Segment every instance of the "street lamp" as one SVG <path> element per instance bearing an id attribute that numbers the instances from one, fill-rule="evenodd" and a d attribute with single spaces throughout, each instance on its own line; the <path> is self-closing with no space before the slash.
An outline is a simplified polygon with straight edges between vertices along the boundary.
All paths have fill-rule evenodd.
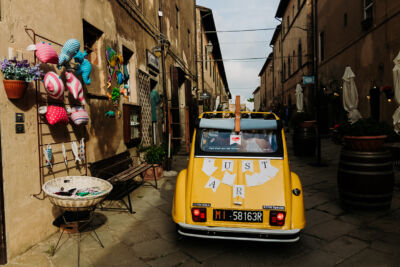
<path id="1" fill-rule="evenodd" d="M 213 45 L 210 40 L 209 42 L 208 40 L 207 46 L 206 44 L 206 48 L 207 54 L 211 54 L 213 50 Z"/>

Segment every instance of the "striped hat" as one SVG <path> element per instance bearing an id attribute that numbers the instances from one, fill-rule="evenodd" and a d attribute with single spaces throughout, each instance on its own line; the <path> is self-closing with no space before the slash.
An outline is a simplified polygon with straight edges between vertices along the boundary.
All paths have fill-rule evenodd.
<path id="1" fill-rule="evenodd" d="M 45 88 L 49 96 L 55 99 L 58 99 L 63 98 L 64 94 L 64 85 L 59 75 L 54 72 L 48 72 L 45 76 L 43 81 L 44 83 Z"/>
<path id="2" fill-rule="evenodd" d="M 71 118 L 75 125 L 84 125 L 88 123 L 89 119 L 88 113 L 87 112 L 84 108 L 80 107 L 73 107 L 71 110 Z"/>
<path id="3" fill-rule="evenodd" d="M 57 53 L 51 44 L 51 43 L 40 42 L 35 45 L 32 45 L 28 46 L 27 50 L 30 51 L 35 51 L 36 56 L 41 62 L 46 63 L 50 63 L 57 64 L 58 62 L 58 57 Z"/>
<path id="4" fill-rule="evenodd" d="M 65 72 L 66 76 L 66 85 L 70 93 L 73 95 L 74 99 L 75 99 L 79 100 L 82 105 L 86 105 L 84 104 L 86 103 L 84 98 L 82 85 L 79 79 L 74 76 L 71 72 Z"/>
<path id="5" fill-rule="evenodd" d="M 80 47 L 80 42 L 76 39 L 70 39 L 68 40 L 67 40 L 63 46 L 63 47 L 59 56 L 59 60 L 57 64 L 62 65 L 69 62 L 75 54 L 79 51 Z"/>

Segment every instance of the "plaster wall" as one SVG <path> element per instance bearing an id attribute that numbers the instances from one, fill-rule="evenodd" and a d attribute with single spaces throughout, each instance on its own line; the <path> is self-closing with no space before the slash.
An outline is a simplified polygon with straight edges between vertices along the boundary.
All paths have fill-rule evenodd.
<path id="1" fill-rule="evenodd" d="M 123 46 L 132 51 L 133 55 L 130 61 L 130 85 L 131 95 L 130 99 L 121 98 L 120 108 L 122 111 L 122 103 L 139 104 L 136 76 L 138 68 L 148 71 L 146 60 L 146 49 L 151 50 L 158 42 L 138 24 L 117 1 L 99 0 L 49 1 L 44 0 L 30 1 L 26 0 L 12 1 L 1 1 L 0 35 L 2 36 L 0 43 L 0 58 L 8 57 L 9 46 L 14 52 L 21 51 L 24 58 L 33 63 L 33 52 L 26 52 L 26 47 L 33 42 L 30 37 L 24 30 L 24 26 L 34 29 L 36 33 L 61 44 L 72 37 L 81 41 L 81 50 L 83 50 L 83 19 L 103 32 L 95 49 L 97 54 L 97 63 L 92 65 L 91 85 L 85 86 L 85 94 L 90 93 L 102 96 L 106 95 L 108 78 L 105 57 L 105 49 L 108 45 L 121 54 Z M 23 98 L 19 100 L 10 100 L 6 97 L 2 83 L 0 83 L 0 120 L 3 163 L 3 178 L 6 226 L 6 234 L 8 258 L 12 258 L 57 230 L 52 224 L 53 219 L 60 214 L 59 210 L 53 207 L 48 200 L 38 200 L 31 195 L 40 192 L 39 174 L 40 176 L 39 157 L 42 148 L 38 148 L 38 129 L 36 121 L 36 101 L 34 83 L 30 84 Z M 90 123 L 86 126 L 75 127 L 70 124 L 66 127 L 58 126 L 50 127 L 43 125 L 43 143 L 66 142 L 68 158 L 73 159 L 68 141 L 79 139 L 83 137 L 87 140 L 87 162 L 93 162 L 127 150 L 123 140 L 123 127 L 122 118 L 110 119 L 104 116 L 105 112 L 112 109 L 111 101 L 86 98 L 86 108 L 90 117 Z M 85 169 L 72 166 L 68 171 L 60 165 L 55 166 L 52 173 L 46 168 L 44 172 L 45 181 L 57 177 L 68 175 L 78 175 L 84 173 Z M 142 7 L 142 12 L 148 16 L 150 23 L 158 24 L 158 1 L 152 0 Z M 25 134 L 15 134 L 15 112 L 25 114 Z M 53 145 L 54 158 L 61 159 L 60 145 Z M 59 71 L 53 66 L 42 64 L 43 69 L 57 71 L 63 77 L 63 71 Z M 62 47 L 54 45 L 59 53 Z M 135 155 L 135 149 L 131 149 L 131 155 Z M 187 62 L 191 60 L 192 56 L 187 56 Z M 44 87 L 40 84 L 41 92 Z"/>

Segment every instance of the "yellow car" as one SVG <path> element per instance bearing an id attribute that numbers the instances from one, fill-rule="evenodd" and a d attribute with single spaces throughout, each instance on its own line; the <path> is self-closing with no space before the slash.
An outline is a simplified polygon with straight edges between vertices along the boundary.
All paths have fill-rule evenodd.
<path id="1" fill-rule="evenodd" d="M 277 116 L 271 113 L 261 112 L 240 112 L 207 112 L 200 115 L 193 138 L 188 167 L 180 172 L 177 179 L 173 202 L 172 217 L 178 228 L 178 233 L 185 236 L 204 238 L 272 242 L 295 242 L 299 240 L 301 231 L 305 226 L 305 219 L 302 187 L 299 177 L 294 173 L 290 171 L 285 140 L 281 122 Z"/>

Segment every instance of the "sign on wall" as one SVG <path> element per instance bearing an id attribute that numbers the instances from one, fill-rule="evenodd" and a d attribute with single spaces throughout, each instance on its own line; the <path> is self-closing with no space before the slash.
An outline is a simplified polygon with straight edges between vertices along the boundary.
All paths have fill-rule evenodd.
<path id="1" fill-rule="evenodd" d="M 303 84 L 314 84 L 314 76 L 303 76 Z"/>
<path id="2" fill-rule="evenodd" d="M 147 54 L 146 59 L 147 57 L 147 66 L 151 68 L 158 73 L 159 73 L 159 58 L 157 57 L 152 53 L 148 50 L 146 50 Z"/>

